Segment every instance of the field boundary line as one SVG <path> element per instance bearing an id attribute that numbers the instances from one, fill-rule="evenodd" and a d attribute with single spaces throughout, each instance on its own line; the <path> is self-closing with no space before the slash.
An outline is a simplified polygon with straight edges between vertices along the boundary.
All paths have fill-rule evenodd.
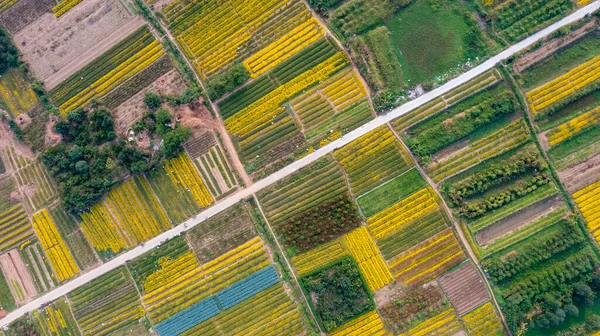
<path id="1" fill-rule="evenodd" d="M 453 215 L 445 200 L 438 189 L 438 185 L 427 175 L 412 153 L 404 143 L 401 138 L 393 128 L 389 122 L 387 127 L 390 127 L 393 133 L 412 159 L 416 167 L 436 194 L 452 225 L 456 231 L 461 242 L 464 250 L 466 250 L 469 257 L 474 264 L 479 275 L 483 279 L 485 287 L 499 314 L 502 321 L 503 326 L 508 333 L 511 334 L 505 319 L 505 317 L 500 306 L 497 301 L 491 286 L 481 266 L 477 257 L 467 239 L 460 225 Z M 460 265 L 464 264 L 467 261 L 463 261 Z"/>
<path id="2" fill-rule="evenodd" d="M 0 320 L 0 328 L 6 326 L 25 314 L 38 308 L 43 304 L 57 299 L 73 290 L 82 286 L 90 281 L 119 267 L 128 261 L 151 250 L 167 240 L 175 237 L 198 225 L 207 219 L 221 212 L 256 193 L 328 154 L 337 148 L 341 148 L 355 139 L 424 104 L 465 83 L 492 68 L 498 63 L 523 50 L 562 27 L 570 24 L 599 9 L 600 9 L 600 0 L 596 1 L 588 5 L 508 48 L 467 72 L 439 87 L 413 100 L 406 103 L 352 131 L 327 145 L 320 148 L 311 154 L 294 162 L 280 170 L 215 203 L 212 207 L 206 209 L 180 225 L 172 228 L 118 256 L 96 268 L 91 270 L 43 295 L 13 311 Z"/>

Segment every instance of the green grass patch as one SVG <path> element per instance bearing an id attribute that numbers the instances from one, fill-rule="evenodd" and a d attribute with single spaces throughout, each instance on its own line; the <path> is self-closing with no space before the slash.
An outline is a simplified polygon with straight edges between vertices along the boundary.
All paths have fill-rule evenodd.
<path id="1" fill-rule="evenodd" d="M 364 216 L 368 218 L 385 209 L 426 186 L 428 184 L 416 167 L 412 169 L 380 186 L 363 195 L 357 199 L 360 208 Z"/>
<path id="2" fill-rule="evenodd" d="M 403 79 L 402 68 L 395 53 L 390 37 L 390 32 L 384 25 L 371 31 L 366 34 L 366 42 L 374 57 L 376 65 L 381 75 L 386 87 L 392 89 L 401 89 L 403 86 Z"/>
<path id="3" fill-rule="evenodd" d="M 437 77 L 443 76 L 449 71 L 456 68 L 474 54 L 469 40 L 477 41 L 481 39 L 479 28 L 466 20 L 466 12 L 468 12 L 464 4 L 458 1 L 446 2 L 434 8 L 431 1 L 419 0 L 408 7 L 400 10 L 395 16 L 388 20 L 386 25 L 392 34 L 391 39 L 398 59 L 402 65 L 404 75 L 409 86 L 419 83 L 432 81 Z M 485 46 L 478 45 L 478 53 L 485 53 Z"/>
<path id="4" fill-rule="evenodd" d="M 526 92 L 533 89 L 559 76 L 564 74 L 573 68 L 587 61 L 600 54 L 600 35 L 592 35 L 582 39 L 573 45 L 552 55 L 552 56 L 542 61 L 521 73 L 522 79 L 521 84 Z"/>
<path id="5" fill-rule="evenodd" d="M 0 309 L 8 311 L 13 311 L 16 307 L 15 301 L 12 295 L 8 284 L 4 275 L 0 270 Z"/>

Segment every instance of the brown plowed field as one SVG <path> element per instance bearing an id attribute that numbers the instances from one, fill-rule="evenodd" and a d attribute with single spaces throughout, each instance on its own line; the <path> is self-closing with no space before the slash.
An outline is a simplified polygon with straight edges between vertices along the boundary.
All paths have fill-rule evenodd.
<path id="1" fill-rule="evenodd" d="M 50 90 L 61 82 L 143 25 L 145 20 L 140 16 L 133 16 L 122 4 L 121 0 L 88 0 L 76 6 L 58 19 L 51 13 L 44 14 L 32 23 L 13 36 L 15 43 L 22 53 L 25 60 L 38 78 L 46 83 L 46 89 Z"/>
<path id="2" fill-rule="evenodd" d="M 10 287 L 12 282 L 18 283 L 24 296 L 23 298 L 19 298 L 19 295 L 15 295 L 15 299 L 17 303 L 28 302 L 36 296 L 37 292 L 32 277 L 28 271 L 22 258 L 17 250 L 13 249 L 0 257 L 0 265 Z"/>
<path id="3" fill-rule="evenodd" d="M 482 278 L 480 276 L 471 262 L 468 262 L 460 268 L 444 275 L 438 278 L 438 282 L 458 312 L 461 316 L 465 314 L 489 300 L 490 298 Z"/>
<path id="4" fill-rule="evenodd" d="M 559 171 L 558 172 L 559 177 L 563 183 L 568 192 L 571 194 L 576 191 L 581 189 L 586 186 L 595 182 L 600 178 L 600 153 L 597 153 L 574 165 Z"/>
<path id="5" fill-rule="evenodd" d="M 52 7 L 56 4 L 55 0 L 21 0 L 0 15 L 0 22 L 8 32 L 14 35 L 35 21 L 43 15 L 51 12 Z"/>

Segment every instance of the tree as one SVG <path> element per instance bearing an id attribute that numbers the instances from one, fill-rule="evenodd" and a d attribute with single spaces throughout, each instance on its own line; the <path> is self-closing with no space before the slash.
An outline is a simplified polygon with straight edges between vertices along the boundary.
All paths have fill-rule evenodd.
<path id="1" fill-rule="evenodd" d="M 580 282 L 573 285 L 573 297 L 575 302 L 580 302 L 588 306 L 592 306 L 594 301 L 595 295 L 591 288 L 587 284 Z"/>
<path id="2" fill-rule="evenodd" d="M 75 168 L 78 173 L 83 173 L 88 172 L 89 167 L 87 162 L 82 160 L 76 163 Z"/>
<path id="3" fill-rule="evenodd" d="M 163 135 L 168 132 L 171 128 L 172 117 L 169 111 L 165 109 L 158 109 L 155 114 L 156 126 L 156 133 L 160 135 Z"/>
<path id="4" fill-rule="evenodd" d="M 163 148 L 166 158 L 173 158 L 177 156 L 181 150 L 181 146 L 191 135 L 191 130 L 187 127 L 180 126 L 166 133 L 163 138 Z"/>
<path id="5" fill-rule="evenodd" d="M 564 306 L 563 309 L 567 315 L 572 316 L 578 316 L 579 314 L 579 310 L 575 305 L 571 304 L 568 304 Z"/>
<path id="6" fill-rule="evenodd" d="M 3 28 L 0 28 L 0 74 L 3 74 L 7 69 L 18 66 L 18 50 L 7 33 Z"/>
<path id="7" fill-rule="evenodd" d="M 156 109 L 160 107 L 162 103 L 162 99 L 158 94 L 151 92 L 147 92 L 144 96 L 144 100 L 143 98 L 144 103 L 148 108 L 152 109 Z"/>

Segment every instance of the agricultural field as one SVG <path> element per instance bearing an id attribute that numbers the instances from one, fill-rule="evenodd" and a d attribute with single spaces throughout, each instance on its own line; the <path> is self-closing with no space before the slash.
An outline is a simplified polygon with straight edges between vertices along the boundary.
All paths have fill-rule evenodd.
<path id="1" fill-rule="evenodd" d="M 114 89 L 128 80 L 162 57 L 165 53 L 159 41 L 155 40 L 153 36 L 147 27 L 142 27 L 91 62 L 83 68 L 70 76 L 50 91 L 50 96 L 54 104 L 59 107 L 60 111 L 64 115 L 80 107 L 84 107 L 94 99 L 98 99 L 105 96 Z"/>
<path id="2" fill-rule="evenodd" d="M 576 2 L 569 0 L 556 0 L 540 2 L 532 1 L 521 1 L 511 0 L 507 1 L 489 0 L 476 0 L 482 4 L 482 10 L 491 22 L 490 23 L 497 35 L 506 42 L 512 43 L 522 39 L 569 14 L 576 6 Z"/>
<path id="3" fill-rule="evenodd" d="M 479 15 L 471 4 L 446 1 L 442 3 L 425 0 L 403 1 L 378 0 L 374 1 L 355 0 L 332 2 L 332 8 L 314 8 L 327 18 L 328 25 L 350 50 L 350 55 L 368 84 L 375 93 L 374 104 L 377 111 L 381 112 L 401 103 L 407 96 L 415 97 L 409 91 L 420 85 L 427 90 L 432 84 L 444 82 L 477 63 L 499 48 L 497 43 L 489 37 L 478 23 Z"/>
<path id="4" fill-rule="evenodd" d="M 219 198 L 227 195 L 235 191 L 239 184 L 234 174 L 234 172 L 224 153 L 225 153 L 220 144 L 216 144 L 208 149 L 208 151 L 202 154 L 193 161 L 196 166 L 207 186 L 214 198 Z"/>
<path id="5" fill-rule="evenodd" d="M 195 335 L 199 334 L 226 335 L 252 329 L 254 335 L 277 334 L 284 331 L 290 334 L 301 333 L 304 327 L 300 313 L 286 292 L 287 284 L 283 284 L 271 262 L 262 240 L 255 234 L 247 203 L 241 203 L 192 230 L 186 236 L 172 239 L 159 248 L 132 261 L 128 266 L 135 282 L 141 292 L 143 301 L 148 310 L 148 315 L 159 335 Z"/>
<path id="6" fill-rule="evenodd" d="M 76 220 L 69 215 L 59 206 L 55 206 L 55 207 L 48 209 L 49 214 L 64 241 L 72 252 L 72 254 L 80 270 L 85 270 L 97 265 L 98 261 L 96 253 L 78 225 Z"/>
<path id="7" fill-rule="evenodd" d="M 474 336 L 495 335 L 504 335 L 502 324 L 493 305 L 489 302 L 488 302 L 462 317 L 462 321 L 470 335 Z"/>
<path id="8" fill-rule="evenodd" d="M 177 224 L 182 222 L 214 202 L 213 196 L 209 192 L 207 181 L 201 178 L 189 157 L 186 153 L 182 153 L 176 158 L 168 161 L 163 165 L 153 170 L 147 174 L 147 182 L 163 207 L 171 223 Z"/>
<path id="9" fill-rule="evenodd" d="M 247 172 L 255 178 L 292 160 L 305 155 L 372 119 L 373 114 L 365 87 L 358 75 L 349 65 L 349 61 L 333 39 L 327 35 L 325 30 L 303 2 L 295 0 L 285 2 L 266 0 L 251 2 L 228 1 L 201 6 L 177 0 L 164 7 L 161 16 L 205 81 L 211 98 L 215 100 L 228 133 L 232 136 L 241 160 Z"/>
<path id="10" fill-rule="evenodd" d="M 140 16 L 133 16 L 120 0 L 96 0 L 86 1 L 71 9 L 58 19 L 47 5 L 53 6 L 56 2 L 28 0 L 21 0 L 10 14 L 14 18 L 3 17 L 2 21 L 9 24 L 8 29 L 13 35 L 13 39 L 23 55 L 23 59 L 29 66 L 36 78 L 44 81 L 46 90 L 51 90 L 77 72 L 83 70 L 86 65 L 106 52 L 142 26 L 144 22 Z M 74 0 L 64 0 L 60 4 L 73 4 Z M 87 77 L 92 78 L 91 72 L 87 71 Z M 21 18 L 22 22 L 16 22 L 16 18 Z"/>
<path id="11" fill-rule="evenodd" d="M 121 267 L 106 274 L 73 291 L 67 295 L 71 305 L 73 315 L 79 326 L 81 331 L 85 335 L 91 335 L 108 334 L 126 325 L 133 323 L 145 315 L 145 311 L 142 305 L 135 287 L 130 278 L 125 268 Z"/>
<path id="12" fill-rule="evenodd" d="M 6 279 L 6 281 L 12 292 L 12 296 L 14 297 L 17 304 L 21 304 L 27 302 L 35 297 L 38 293 L 32 277 L 28 272 L 24 261 L 16 248 L 0 256 L 0 267 Z"/>
<path id="13" fill-rule="evenodd" d="M 81 335 L 73 317 L 71 310 L 68 303 L 65 298 L 61 298 L 48 304 L 44 307 L 36 310 L 26 317 L 20 319 L 18 322 L 8 326 L 7 335 L 22 335 L 23 323 L 29 328 L 35 331 L 37 335 L 80 336 Z"/>
<path id="14" fill-rule="evenodd" d="M 35 285 L 39 293 L 48 291 L 57 286 L 59 282 L 50 265 L 49 261 L 43 251 L 43 247 L 36 239 L 20 246 L 19 250 L 21 257 L 25 263 L 26 266 L 33 279 Z"/>
<path id="15" fill-rule="evenodd" d="M 54 183 L 45 167 L 38 161 L 20 154 L 15 148 L 11 146 L 4 147 L 4 161 L 8 168 L 12 173 L 17 182 L 20 193 L 24 196 L 24 204 L 31 212 L 39 209 L 57 197 L 57 192 Z"/>
<path id="16" fill-rule="evenodd" d="M 26 81 L 22 72 L 16 69 L 11 69 L 0 78 L 0 99 L 4 106 L 3 106 L 8 112 L 14 118 L 29 111 L 38 102 L 38 98 Z"/>
<path id="17" fill-rule="evenodd" d="M 123 249 L 131 248 L 155 236 L 171 227 L 170 222 L 151 189 L 149 183 L 139 175 L 124 182 L 110 191 L 103 201 L 92 206 L 89 213 L 81 213 L 81 228 L 93 247 L 104 256 L 108 257 L 119 252 Z"/>
<path id="18" fill-rule="evenodd" d="M 0 310 L 7 312 L 16 309 L 16 304 L 15 299 L 12 293 L 9 283 L 1 270 L 0 273 Z"/>
<path id="19" fill-rule="evenodd" d="M 462 265 L 457 269 L 447 273 L 438 278 L 437 280 L 443 290 L 446 294 L 458 313 L 461 316 L 490 300 L 490 296 L 485 285 L 482 281 L 480 275 L 473 264 L 469 262 Z"/>
<path id="20" fill-rule="evenodd" d="M 4 252 L 13 247 L 18 246 L 25 241 L 33 238 L 33 232 L 32 227 L 26 212 L 22 205 L 19 203 L 0 213 L 0 252 Z"/>

